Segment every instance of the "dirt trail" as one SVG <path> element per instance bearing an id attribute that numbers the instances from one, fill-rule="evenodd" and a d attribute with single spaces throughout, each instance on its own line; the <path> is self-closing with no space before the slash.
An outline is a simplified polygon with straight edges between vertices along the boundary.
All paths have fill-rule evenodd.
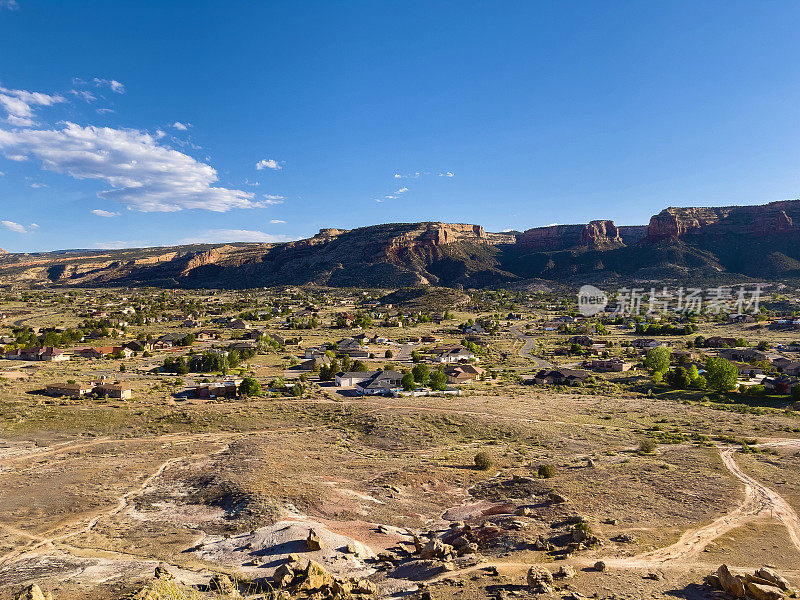
<path id="1" fill-rule="evenodd" d="M 606 561 L 609 565 L 621 567 L 646 567 L 658 566 L 670 562 L 687 562 L 696 563 L 696 558 L 709 543 L 730 531 L 760 517 L 776 518 L 787 528 L 790 538 L 796 549 L 800 552 L 800 519 L 792 507 L 776 492 L 745 473 L 734 460 L 735 446 L 721 450 L 721 457 L 724 465 L 734 476 L 745 484 L 744 497 L 738 506 L 731 512 L 702 527 L 686 531 L 675 544 L 629 558 L 616 559 L 612 558 Z M 768 445 L 800 446 L 800 440 L 782 440 Z"/>

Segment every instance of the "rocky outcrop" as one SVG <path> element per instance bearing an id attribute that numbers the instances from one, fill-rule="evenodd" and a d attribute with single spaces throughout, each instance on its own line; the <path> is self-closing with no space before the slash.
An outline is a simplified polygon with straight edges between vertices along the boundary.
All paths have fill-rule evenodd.
<path id="1" fill-rule="evenodd" d="M 536 251 L 556 251 L 574 248 L 607 249 L 623 246 L 623 240 L 618 227 L 610 220 L 594 220 L 585 225 L 554 225 L 529 229 L 525 231 L 517 237 L 517 244 L 521 247 Z"/>
<path id="2" fill-rule="evenodd" d="M 797 221 L 800 216 L 800 200 L 791 200 L 756 206 L 702 207 L 679 208 L 670 206 L 652 217 L 647 232 L 647 240 L 653 242 L 699 235 L 721 236 L 725 235 L 770 236 L 797 231 Z"/>
<path id="3" fill-rule="evenodd" d="M 594 220 L 585 226 L 580 235 L 580 245 L 593 249 L 611 248 L 621 246 L 623 242 L 618 229 L 614 224 L 614 222 L 609 220 Z"/>

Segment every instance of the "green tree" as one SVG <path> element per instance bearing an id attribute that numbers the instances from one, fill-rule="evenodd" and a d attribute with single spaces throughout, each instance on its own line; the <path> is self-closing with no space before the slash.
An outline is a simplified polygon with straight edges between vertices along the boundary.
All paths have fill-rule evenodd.
<path id="1" fill-rule="evenodd" d="M 412 362 L 417 363 L 421 362 L 421 356 L 419 352 L 420 351 L 414 350 L 411 354 Z"/>
<path id="2" fill-rule="evenodd" d="M 652 374 L 659 372 L 664 373 L 669 370 L 671 353 L 669 349 L 663 346 L 650 349 L 647 353 L 644 362 L 645 368 Z"/>
<path id="3" fill-rule="evenodd" d="M 427 385 L 430 380 L 430 372 L 428 366 L 424 364 L 418 364 L 413 367 L 412 372 L 415 381 L 421 385 Z"/>
<path id="4" fill-rule="evenodd" d="M 447 384 L 447 378 L 444 372 L 437 370 L 430 374 L 430 386 L 433 390 L 438 391 L 445 391 Z"/>
<path id="5" fill-rule="evenodd" d="M 706 379 L 710 388 L 719 391 L 729 391 L 736 388 L 739 372 L 736 366 L 726 359 L 719 357 L 710 357 L 707 362 L 706 367 Z"/>
<path id="6" fill-rule="evenodd" d="M 383 356 L 387 359 L 389 359 L 393 358 L 393 352 L 389 349 L 388 348 L 385 352 L 385 356 Z"/>
<path id="7" fill-rule="evenodd" d="M 414 377 L 411 373 L 406 373 L 403 377 L 401 381 L 402 386 L 405 391 L 411 391 L 415 389 L 416 385 Z"/>
<path id="8" fill-rule="evenodd" d="M 239 387 L 239 393 L 244 397 L 248 397 L 257 396 L 261 394 L 261 384 L 256 378 L 252 377 L 245 377 L 242 381 Z"/>

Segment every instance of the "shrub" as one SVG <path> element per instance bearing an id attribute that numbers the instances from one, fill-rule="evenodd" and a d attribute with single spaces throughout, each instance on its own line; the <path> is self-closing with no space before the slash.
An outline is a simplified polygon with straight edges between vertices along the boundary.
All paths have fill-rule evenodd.
<path id="1" fill-rule="evenodd" d="M 556 474 L 556 470 L 554 466 L 550 464 L 543 464 L 538 467 L 537 474 L 539 478 L 553 478 Z"/>
<path id="2" fill-rule="evenodd" d="M 475 467 L 480 470 L 485 471 L 490 469 L 493 464 L 493 461 L 491 456 L 488 452 L 484 451 L 480 451 L 475 455 L 474 460 Z"/>
<path id="3" fill-rule="evenodd" d="M 643 454 L 652 454 L 655 450 L 657 446 L 656 441 L 650 438 L 646 438 L 641 441 L 639 445 L 639 452 Z"/>

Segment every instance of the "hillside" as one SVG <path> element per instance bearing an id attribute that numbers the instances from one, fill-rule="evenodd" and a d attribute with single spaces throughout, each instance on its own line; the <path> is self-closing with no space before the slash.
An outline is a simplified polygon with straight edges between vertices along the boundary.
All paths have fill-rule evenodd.
<path id="1" fill-rule="evenodd" d="M 653 279 L 739 278 L 780 279 L 800 277 L 800 200 L 791 200 L 758 206 L 705 208 L 667 208 L 652 217 L 648 226 L 616 226 L 612 220 L 596 220 L 586 224 L 548 226 L 509 233 L 488 233 L 479 225 L 432 222 L 384 224 L 353 229 L 324 229 L 311 238 L 282 244 L 231 243 L 120 250 L 79 250 L 48 253 L 0 254 L 0 284 L 79 286 L 170 286 L 192 288 L 241 288 L 312 283 L 324 285 L 393 288 L 426 285 L 473 288 L 514 284 L 533 278 L 568 282 L 614 278 Z"/>

